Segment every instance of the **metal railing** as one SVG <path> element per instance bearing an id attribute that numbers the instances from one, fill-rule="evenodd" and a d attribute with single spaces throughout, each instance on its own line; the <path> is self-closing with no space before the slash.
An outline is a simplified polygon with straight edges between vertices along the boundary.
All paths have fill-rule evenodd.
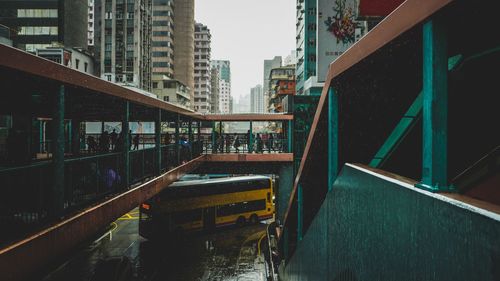
<path id="1" fill-rule="evenodd" d="M 270 139 L 268 134 L 262 134 L 260 141 L 254 136 L 250 146 L 249 145 L 249 139 L 248 135 L 243 133 L 244 134 L 223 134 L 222 138 L 212 136 L 212 134 L 202 134 L 201 139 L 203 142 L 203 152 L 207 154 L 236 153 L 247 153 L 251 152 L 256 153 L 285 153 L 289 151 L 288 146 L 288 139 L 281 137 L 274 137 Z"/>
<path id="2" fill-rule="evenodd" d="M 125 167 L 124 153 L 122 151 L 68 158 L 64 160 L 64 212 L 58 216 L 69 215 L 128 189 L 125 169 L 129 169 L 129 184 L 134 185 L 159 175 L 201 155 L 203 150 L 202 141 L 186 142 L 186 143 L 162 145 L 160 153 L 155 147 L 135 150 L 129 152 L 129 167 Z M 3 194 L 0 198 L 0 228 L 4 231 L 0 232 L 0 245 L 9 242 L 40 229 L 49 223 L 58 220 L 52 214 L 53 199 L 54 193 L 53 188 L 55 175 L 52 161 L 47 160 L 37 162 L 24 166 L 0 168 L 0 180 Z M 158 163 L 160 157 L 162 162 Z"/>

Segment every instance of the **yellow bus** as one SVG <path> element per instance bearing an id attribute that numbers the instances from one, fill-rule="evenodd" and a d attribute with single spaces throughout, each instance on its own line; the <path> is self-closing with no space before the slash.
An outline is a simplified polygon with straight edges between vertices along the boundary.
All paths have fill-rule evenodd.
<path id="1" fill-rule="evenodd" d="M 261 220 L 272 218 L 275 210 L 273 199 L 273 184 L 271 178 L 263 176 L 243 176 L 239 177 L 220 178 L 204 180 L 180 181 L 174 183 L 140 206 L 139 234 L 146 238 L 167 233 L 201 230 L 212 230 L 218 227 L 234 224 L 241 225 L 247 223 L 256 223 Z"/>

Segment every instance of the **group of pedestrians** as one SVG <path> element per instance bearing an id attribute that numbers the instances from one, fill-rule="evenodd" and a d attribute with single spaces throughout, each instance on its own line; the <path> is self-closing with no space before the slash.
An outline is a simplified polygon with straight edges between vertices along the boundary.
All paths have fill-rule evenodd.
<path id="1" fill-rule="evenodd" d="M 116 152 L 119 151 L 123 151 L 125 139 L 124 135 L 122 131 L 118 134 L 114 128 L 110 134 L 106 129 L 99 137 L 98 142 L 93 135 L 87 135 L 87 141 L 88 153 L 95 153 L 99 152 L 106 153 L 112 151 Z M 130 129 L 128 135 L 129 139 L 128 144 L 131 150 L 138 150 L 139 146 L 140 138 L 140 134 L 135 134 L 132 138 L 132 132 Z"/>
<path id="2" fill-rule="evenodd" d="M 215 144 L 212 150 L 214 154 L 215 153 L 230 153 L 233 147 L 236 153 L 240 153 L 240 150 L 244 150 L 246 144 L 246 150 L 250 152 L 250 149 L 256 153 L 263 153 L 266 147 L 268 154 L 277 150 L 275 138 L 273 133 L 268 134 L 266 140 L 263 139 L 261 134 L 257 133 L 252 141 L 250 131 L 248 131 L 246 135 L 246 142 L 244 139 L 240 139 L 240 137 L 237 133 L 231 134 L 226 134 L 216 135 L 215 140 Z"/>

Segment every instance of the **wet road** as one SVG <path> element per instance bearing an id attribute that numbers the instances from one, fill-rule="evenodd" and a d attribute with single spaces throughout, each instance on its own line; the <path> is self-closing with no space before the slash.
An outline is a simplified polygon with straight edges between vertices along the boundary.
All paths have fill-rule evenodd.
<path id="1" fill-rule="evenodd" d="M 153 243 L 143 238 L 138 235 L 138 210 L 133 210 L 112 224 L 110 231 L 99 239 L 76 252 L 49 274 L 36 280 L 53 281 L 64 281 L 68 280 L 83 281 L 93 280 L 93 276 L 100 261 L 124 257 L 128 259 L 126 266 L 127 270 L 119 270 L 123 272 L 130 271 L 129 278 L 119 280 L 155 281 L 165 280 L 188 281 L 228 281 L 265 280 L 265 266 L 262 253 L 259 257 L 260 248 L 258 243 L 265 233 L 265 224 L 252 225 L 239 228 L 227 228 L 211 234 L 203 233 L 184 235 L 181 240 L 171 241 L 173 243 Z"/>

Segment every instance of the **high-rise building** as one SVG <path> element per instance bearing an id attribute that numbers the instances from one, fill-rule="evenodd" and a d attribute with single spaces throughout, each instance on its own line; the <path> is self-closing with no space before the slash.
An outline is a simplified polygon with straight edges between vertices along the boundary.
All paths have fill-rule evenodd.
<path id="1" fill-rule="evenodd" d="M 230 60 L 211 60 L 211 67 L 217 69 L 220 77 L 219 82 L 219 100 L 218 98 L 219 103 L 218 107 L 220 108 L 220 113 L 231 113 L 231 79 Z"/>
<path id="2" fill-rule="evenodd" d="M 174 78 L 190 88 L 191 101 L 194 101 L 194 91 L 195 87 L 194 82 L 194 34 L 195 30 L 194 11 L 194 0 L 175 0 L 175 9 L 174 18 L 175 26 L 174 30 L 175 50 L 175 61 Z"/>
<path id="3" fill-rule="evenodd" d="M 88 45 L 89 47 L 93 47 L 94 45 L 94 26 L 95 20 L 94 22 L 95 16 L 94 11 L 95 5 L 94 0 L 88 0 L 88 29 L 87 33 L 88 39 Z"/>
<path id="4" fill-rule="evenodd" d="M 189 108 L 191 103 L 190 96 L 190 89 L 185 85 L 179 81 L 171 79 L 165 75 L 153 75 L 153 88 L 152 92 L 160 99 L 164 101 L 172 103 Z"/>
<path id="5" fill-rule="evenodd" d="M 35 1 L 13 0 L 2 0 L 0 3 L 0 24 L 8 27 L 11 31 L 11 37 L 14 47 L 34 53 L 37 49 L 41 49 L 57 43 L 69 48 L 77 47 L 87 49 L 88 4 L 87 0 L 76 0 L 72 1 L 56 0 Z"/>
<path id="6" fill-rule="evenodd" d="M 234 100 L 232 96 L 230 96 L 229 99 L 230 100 L 229 103 L 229 112 L 230 114 L 234 113 Z"/>
<path id="7" fill-rule="evenodd" d="M 231 83 L 223 79 L 220 79 L 219 88 L 219 102 L 220 112 L 223 113 L 231 113 Z"/>
<path id="8" fill-rule="evenodd" d="M 263 113 L 264 111 L 264 98 L 263 89 L 262 85 L 259 84 L 252 88 L 251 87 L 250 96 L 250 112 L 255 113 Z"/>
<path id="9" fill-rule="evenodd" d="M 61 47 L 56 46 L 36 50 L 36 55 L 55 62 L 66 66 L 71 68 L 91 75 L 95 75 L 94 59 L 91 53 L 85 50 L 77 48 L 72 48 L 72 49 Z"/>
<path id="10" fill-rule="evenodd" d="M 294 50 L 292 50 L 290 54 L 287 56 L 285 58 L 283 62 L 283 66 L 295 65 L 297 61 L 296 56 L 296 51 Z"/>
<path id="11" fill-rule="evenodd" d="M 137 0 L 135 1 L 97 1 L 94 9 L 96 26 L 95 31 L 95 43 L 96 55 L 99 66 L 99 71 L 101 78 L 124 85 L 148 91 L 151 91 L 152 72 L 151 57 L 152 13 L 152 0 Z"/>
<path id="12" fill-rule="evenodd" d="M 194 99 L 194 110 L 201 113 L 209 113 L 211 110 L 211 99 L 210 95 L 211 91 L 211 70 L 210 66 L 211 52 L 211 35 L 208 27 L 200 23 L 195 23 L 195 34 L 194 38 L 195 45 L 194 68 L 194 80 L 195 84 Z"/>
<path id="13" fill-rule="evenodd" d="M 216 68 L 211 68 L 211 113 L 217 114 L 220 113 L 219 98 L 219 87 L 220 79 L 219 70 Z"/>
<path id="14" fill-rule="evenodd" d="M 284 67 L 275 68 L 271 70 L 270 77 L 269 87 L 271 93 L 268 106 L 269 112 L 292 112 L 291 108 L 286 108 L 284 100 L 288 97 L 292 99 L 295 94 L 296 90 L 295 71 L 295 65 L 282 66 Z M 288 101 L 286 104 L 289 105 Z"/>
<path id="15" fill-rule="evenodd" d="M 174 4 L 173 0 L 153 0 L 153 18 L 152 51 L 153 75 L 163 75 L 171 79 L 174 78 L 174 38 L 173 34 L 174 30 Z"/>
<path id="16" fill-rule="evenodd" d="M 297 20 L 296 24 L 297 28 L 296 45 L 296 58 L 297 62 L 296 67 L 296 93 L 299 95 L 315 95 L 320 93 L 322 85 L 321 84 L 309 83 L 307 84 L 314 87 L 304 87 L 307 80 L 316 80 L 316 48 L 317 12 L 317 0 L 297 0 Z"/>
<path id="17" fill-rule="evenodd" d="M 13 43 L 12 42 L 10 35 L 10 30 L 8 27 L 1 25 L 0 26 L 0 44 L 9 45 L 7 46 L 12 46 Z"/>
<path id="18" fill-rule="evenodd" d="M 267 106 L 269 98 L 272 93 L 270 92 L 269 85 L 269 77 L 270 73 L 273 68 L 277 68 L 282 66 L 282 57 L 280 56 L 276 56 L 272 59 L 268 60 L 264 60 L 263 84 L 264 104 Z"/>
<path id="19" fill-rule="evenodd" d="M 220 74 L 220 79 L 224 80 L 228 82 L 231 82 L 231 78 L 230 61 L 228 60 L 212 60 L 211 63 L 211 67 L 213 68 L 217 68 Z"/>

